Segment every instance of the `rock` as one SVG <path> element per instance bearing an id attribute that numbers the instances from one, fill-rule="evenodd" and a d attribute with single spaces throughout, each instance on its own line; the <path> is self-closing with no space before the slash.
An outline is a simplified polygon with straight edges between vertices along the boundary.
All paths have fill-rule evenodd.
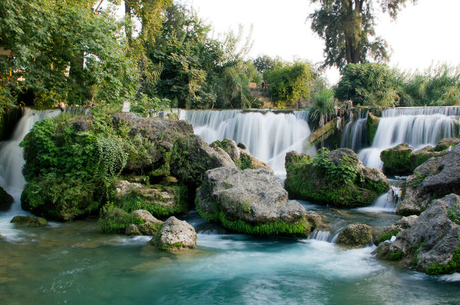
<path id="1" fill-rule="evenodd" d="M 214 147 L 219 147 L 229 154 L 229 155 L 234 162 L 238 169 L 243 170 L 248 168 L 253 169 L 262 168 L 272 173 L 274 173 L 272 169 L 268 165 L 252 155 L 244 143 L 240 143 L 237 145 L 235 141 L 230 139 L 225 139 L 222 141 L 215 141 L 209 146 Z"/>
<path id="2" fill-rule="evenodd" d="M 155 238 L 150 241 L 159 249 L 172 252 L 196 247 L 197 234 L 192 226 L 185 221 L 178 220 L 176 217 L 172 216 L 165 221 L 160 231 Z"/>
<path id="3" fill-rule="evenodd" d="M 15 216 L 11 221 L 11 223 L 13 223 L 17 225 L 23 225 L 33 227 L 47 226 L 49 224 L 47 220 L 43 218 L 32 216 Z"/>
<path id="4" fill-rule="evenodd" d="M 187 137 L 183 137 L 177 140 L 174 145 L 170 165 L 172 175 L 183 181 L 192 187 L 196 187 L 200 185 L 203 175 L 207 170 L 222 167 L 231 167 L 236 168 L 235 164 L 228 154 L 221 147 L 210 147 L 199 135 L 192 135 Z"/>
<path id="5" fill-rule="evenodd" d="M 415 224 L 418 218 L 418 216 L 414 215 L 410 215 L 412 216 L 404 217 L 399 220 L 394 224 L 387 227 L 383 229 L 383 231 L 376 235 L 376 240 L 375 244 L 378 245 L 382 242 L 389 240 L 394 236 L 396 236 L 399 232 L 408 228 L 409 228 Z"/>
<path id="6" fill-rule="evenodd" d="M 306 220 L 304 207 L 298 202 L 288 200 L 288 193 L 284 190 L 281 180 L 264 169 L 247 169 L 239 172 L 236 168 L 217 168 L 206 172 L 202 185 L 197 195 L 196 206 L 201 216 L 211 221 L 219 221 L 227 228 L 240 232 L 258 235 L 271 235 L 275 234 L 290 235 L 309 235 L 312 224 Z M 309 215 L 311 219 L 316 219 L 313 215 Z"/>
<path id="7" fill-rule="evenodd" d="M 300 154 L 296 152 L 290 152 L 286 154 L 285 163 L 287 174 L 285 186 L 290 198 L 306 200 L 321 204 L 326 204 L 341 207 L 353 207 L 370 205 L 376 200 L 378 196 L 388 191 L 390 187 L 390 183 L 379 169 L 365 167 L 356 154 L 351 149 L 343 148 L 329 152 L 327 149 L 319 152 L 315 158 L 305 154 Z"/>
<path id="8" fill-rule="evenodd" d="M 127 232 L 127 228 L 132 224 L 136 226 L 146 222 L 144 220 L 117 207 L 110 206 L 102 209 L 102 214 L 98 222 L 101 229 L 104 233 L 108 233 L 123 234 Z M 129 231 L 131 234 L 135 231 L 133 227 Z"/>
<path id="9" fill-rule="evenodd" d="M 10 195 L 1 187 L 0 188 L 0 211 L 8 211 L 11 207 L 14 202 L 14 198 Z"/>
<path id="10" fill-rule="evenodd" d="M 450 146 L 452 148 L 458 144 L 460 144 L 460 138 L 445 138 L 441 140 L 440 140 L 434 148 L 435 151 L 444 151 L 449 149 Z"/>
<path id="11" fill-rule="evenodd" d="M 337 243 L 338 244 L 355 247 L 362 247 L 370 244 L 372 237 L 372 228 L 365 224 L 353 224 L 355 225 L 350 225 L 345 228 L 338 236 Z"/>
<path id="12" fill-rule="evenodd" d="M 438 198 L 452 193 L 460 195 L 460 145 L 456 145 L 451 151 L 440 157 L 435 157 L 431 158 L 419 166 L 414 170 L 414 174 L 407 178 L 403 195 L 403 200 L 398 206 L 396 213 L 402 215 L 420 214 L 424 210 L 425 210 L 436 194 Z"/>
<path id="13" fill-rule="evenodd" d="M 145 210 L 157 217 L 172 216 L 170 215 L 186 213 L 188 210 L 188 187 L 170 179 L 167 181 L 163 180 L 160 184 L 148 185 L 144 185 L 137 183 L 131 183 L 122 180 L 117 186 L 116 205 L 123 208 L 126 211 L 131 212 L 137 209 Z"/>
<path id="14" fill-rule="evenodd" d="M 380 120 L 380 118 L 379 117 L 374 115 L 371 113 L 369 113 L 367 119 L 367 129 L 369 142 L 372 143 L 374 139 L 375 135 L 377 131 Z"/>
<path id="15" fill-rule="evenodd" d="M 127 235 L 142 235 L 142 234 L 139 229 L 135 224 L 131 224 L 126 228 L 125 233 Z"/>
<path id="16" fill-rule="evenodd" d="M 376 251 L 377 257 L 386 260 L 399 260 L 402 264 L 414 267 L 429 274 L 436 274 L 458 272 L 460 271 L 460 242 L 459 238 L 460 228 L 460 197 L 454 194 L 450 194 L 440 199 L 433 200 L 426 210 L 418 217 L 414 217 L 406 220 L 409 226 L 405 229 L 398 233 L 394 242 L 381 244 Z"/>
<path id="17" fill-rule="evenodd" d="M 80 120 L 82 121 L 78 121 L 72 122 L 72 126 L 74 130 L 78 132 L 83 131 L 85 131 L 89 129 L 90 128 L 90 124 L 89 122 L 85 120 Z"/>
<path id="18" fill-rule="evenodd" d="M 395 175 L 409 175 L 413 173 L 416 167 L 417 167 L 432 157 L 440 157 L 446 154 L 449 143 L 455 143 L 456 141 L 444 139 L 439 142 L 439 145 L 434 148 L 428 146 L 422 149 L 413 152 L 413 148 L 407 145 L 406 143 L 400 144 L 392 148 L 387 149 L 381 152 L 380 157 L 383 162 L 383 170 L 386 174 Z M 445 151 L 441 151 L 442 147 L 446 147 Z"/>
<path id="19" fill-rule="evenodd" d="M 163 224 L 163 221 L 157 219 L 151 215 L 151 213 L 145 210 L 136 210 L 132 212 L 132 215 L 141 219 L 145 222 L 136 226 L 139 232 L 138 236 L 139 235 L 148 235 L 152 236 L 156 234 Z M 133 223 L 129 226 L 134 225 Z M 131 235 L 129 234 L 126 232 L 127 235 Z M 127 232 L 129 228 L 128 226 L 127 230 Z M 130 234 L 133 235 L 135 234 Z"/>

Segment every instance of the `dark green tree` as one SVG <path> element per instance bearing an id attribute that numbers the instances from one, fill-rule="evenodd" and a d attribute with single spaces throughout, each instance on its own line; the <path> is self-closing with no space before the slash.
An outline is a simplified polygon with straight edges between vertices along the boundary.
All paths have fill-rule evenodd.
<path id="1" fill-rule="evenodd" d="M 383 39 L 376 37 L 375 28 L 375 20 L 376 18 L 373 6 L 376 4 L 381 8 L 383 12 L 387 12 L 395 20 L 400 9 L 410 0 L 382 0 L 378 1 L 370 0 L 311 0 L 312 3 L 319 3 L 320 7 L 308 17 L 312 20 L 311 28 L 326 42 L 324 50 L 326 58 L 323 66 L 335 66 L 342 70 L 350 63 L 367 63 L 369 58 L 379 61 L 383 61 L 388 60 L 387 43 Z M 413 3 L 417 0 L 411 0 Z"/>

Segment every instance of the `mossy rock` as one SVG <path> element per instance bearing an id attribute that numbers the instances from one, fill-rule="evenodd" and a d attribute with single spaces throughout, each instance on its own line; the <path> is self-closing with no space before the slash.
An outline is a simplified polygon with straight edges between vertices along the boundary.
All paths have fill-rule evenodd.
<path id="1" fill-rule="evenodd" d="M 368 137 L 370 144 L 372 144 L 376 134 L 380 120 L 380 118 L 376 116 L 371 113 L 368 114 L 367 123 L 367 127 Z"/>
<path id="2" fill-rule="evenodd" d="M 286 155 L 286 167 L 287 177 L 285 181 L 285 187 L 288 192 L 291 199 L 298 199 L 310 201 L 320 204 L 329 205 L 333 205 L 339 207 L 353 207 L 366 206 L 371 204 L 377 199 L 379 195 L 389 190 L 390 184 L 380 170 L 365 168 L 351 149 L 341 149 L 336 151 L 321 153 L 313 159 L 308 155 L 291 152 Z"/>
<path id="3" fill-rule="evenodd" d="M 15 216 L 11 221 L 11 223 L 13 223 L 17 225 L 23 225 L 33 227 L 38 227 L 50 225 L 46 219 L 40 217 L 30 216 Z"/>
<path id="4" fill-rule="evenodd" d="M 354 247 L 362 247 L 370 244 L 372 237 L 372 228 L 365 224 L 355 224 L 347 226 L 338 236 L 337 244 Z"/>
<path id="5" fill-rule="evenodd" d="M 103 209 L 102 214 L 98 222 L 101 229 L 104 233 L 112 233 L 121 234 L 125 233 L 126 229 L 132 224 L 136 225 L 140 225 L 145 223 L 145 221 L 136 215 L 127 212 L 121 209 L 112 206 L 108 206 Z"/>

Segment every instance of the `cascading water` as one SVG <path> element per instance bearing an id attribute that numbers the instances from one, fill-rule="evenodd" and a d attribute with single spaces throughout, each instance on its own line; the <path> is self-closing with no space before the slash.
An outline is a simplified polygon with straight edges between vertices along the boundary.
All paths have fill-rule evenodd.
<path id="1" fill-rule="evenodd" d="M 36 122 L 40 121 L 44 119 L 58 115 L 61 111 L 60 110 L 38 111 L 26 108 L 20 121 L 17 123 L 16 128 L 10 140 L 6 141 L 0 142 L 0 186 L 16 200 L 9 212 L 0 214 L 0 228 L 2 228 L 2 234 L 6 233 L 5 226 L 9 228 L 9 223 L 12 215 L 16 215 L 23 212 L 20 207 L 20 197 L 25 184 L 24 178 L 22 174 L 22 168 L 24 164 L 23 150 L 19 145 L 20 143 Z"/>
<path id="2" fill-rule="evenodd" d="M 272 112 L 244 112 L 240 110 L 226 110 L 222 111 L 187 111 L 185 117 L 194 127 L 195 133 L 203 137 L 206 142 L 211 143 L 217 140 L 221 140 L 228 138 L 235 140 L 237 143 L 241 142 L 245 143 L 253 155 L 265 162 L 274 169 L 275 172 L 282 175 L 285 171 L 284 166 L 284 160 L 286 152 L 293 150 L 300 152 L 306 152 L 313 154 L 316 152 L 314 147 L 309 149 L 305 149 L 305 141 L 311 133 L 311 131 L 305 119 L 306 113 L 280 113 L 276 114 Z"/>
<path id="3" fill-rule="evenodd" d="M 460 114 L 460 107 L 429 107 L 427 108 L 397 108 L 384 110 L 381 118 L 371 147 L 359 150 L 358 148 L 354 147 L 363 163 L 369 167 L 373 167 L 382 168 L 383 164 L 380 158 L 381 151 L 395 146 L 402 143 L 406 143 L 415 149 L 419 149 L 429 145 L 434 146 L 440 139 L 448 137 L 456 137 L 460 132 L 458 121 Z M 357 138 L 361 136 L 364 128 L 359 128 L 360 125 L 365 126 L 365 119 L 354 121 L 355 128 L 362 131 L 355 133 L 349 131 L 342 137 L 351 137 L 353 142 L 360 142 Z"/>
<path id="4" fill-rule="evenodd" d="M 353 119 L 348 122 L 344 128 L 341 139 L 341 148 L 350 148 L 356 152 L 360 151 L 368 141 L 367 136 L 367 118 L 368 112 L 363 114 L 360 108 L 356 119 L 354 121 Z M 350 118 L 353 118 L 353 114 L 354 113 L 350 112 Z"/>

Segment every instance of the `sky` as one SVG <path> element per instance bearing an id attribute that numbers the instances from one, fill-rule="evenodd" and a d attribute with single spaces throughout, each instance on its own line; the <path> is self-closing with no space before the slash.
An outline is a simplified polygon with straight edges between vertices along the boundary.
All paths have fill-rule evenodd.
<path id="1" fill-rule="evenodd" d="M 215 37 L 230 30 L 237 31 L 240 24 L 244 27 L 244 36 L 248 35 L 252 26 L 252 39 L 254 43 L 248 58 L 255 58 L 261 55 L 267 55 L 273 58 L 278 56 L 287 61 L 292 61 L 296 58 L 308 60 L 315 63 L 324 61 L 323 51 L 324 43 L 310 28 L 310 24 L 307 19 L 308 15 L 314 11 L 315 7 L 309 0 L 233 0 L 229 1 L 219 0 L 183 0 L 181 2 L 193 7 L 197 11 L 198 15 L 213 27 Z M 389 65 L 404 71 L 424 71 L 432 65 L 447 63 L 456 66 L 460 65 L 460 35 L 456 32 L 460 31 L 460 0 L 418 0 L 416 5 L 409 3 L 399 13 L 396 21 L 391 20 L 389 16 L 381 14 L 377 6 L 374 7 L 378 16 L 376 30 L 376 34 L 387 41 L 391 49 L 391 55 Z M 336 69 L 327 69 L 326 74 L 330 84 L 336 83 L 340 76 Z"/>

